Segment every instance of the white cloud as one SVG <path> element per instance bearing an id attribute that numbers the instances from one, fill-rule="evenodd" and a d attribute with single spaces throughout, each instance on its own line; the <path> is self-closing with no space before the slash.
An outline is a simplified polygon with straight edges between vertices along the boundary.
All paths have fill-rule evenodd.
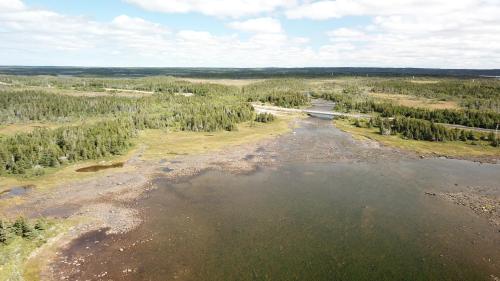
<path id="1" fill-rule="evenodd" d="M 371 18 L 372 22 L 365 26 L 359 26 L 355 28 L 338 28 L 327 33 L 332 43 L 320 49 L 319 56 L 327 56 L 330 52 L 342 61 L 351 61 L 358 64 L 371 65 L 431 67 L 499 68 L 500 64 L 500 38 L 498 34 L 500 29 L 500 1 L 492 0 L 390 0 L 379 1 L 363 0 L 337 0 L 335 1 L 308 1 L 285 12 L 288 18 L 295 19 L 310 19 L 314 20 L 337 19 L 348 16 L 362 16 Z M 338 44 L 349 44 L 350 51 L 342 52 L 342 45 Z"/>
<path id="2" fill-rule="evenodd" d="M 320 1 L 304 1 L 302 4 L 289 9 L 286 14 L 289 18 L 296 19 L 306 18 L 320 20 L 350 16 L 360 16 L 364 15 L 383 16 L 399 14 L 415 15 L 419 14 L 424 15 L 440 15 L 447 12 L 457 11 L 466 11 L 471 12 L 475 8 L 482 6 L 487 6 L 498 5 L 498 1 L 494 0 L 395 0 L 385 0 L 381 1 L 365 0 L 324 0 Z"/>
<path id="3" fill-rule="evenodd" d="M 281 24 L 279 20 L 268 17 L 262 18 L 251 19 L 244 21 L 237 21 L 229 23 L 228 26 L 233 29 L 246 32 L 261 33 L 279 33 L 283 31 Z"/>
<path id="4" fill-rule="evenodd" d="M 165 49 L 169 46 L 169 30 L 163 26 L 138 18 L 129 17 L 125 15 L 118 16 L 108 23 L 97 22 L 83 17 L 68 16 L 46 10 L 32 9 L 18 4 L 15 10 L 0 10 L 0 39 L 4 56 L 0 56 L 2 63 L 13 60 L 23 60 L 25 64 L 37 64 L 37 60 L 49 65 L 58 64 L 66 64 L 59 61 L 66 57 L 77 57 L 75 64 L 91 65 L 104 64 L 106 56 L 120 53 L 132 53 L 138 57 L 150 54 L 152 50 Z"/>
<path id="5" fill-rule="evenodd" d="M 235 18 L 245 16 L 261 14 L 262 13 L 275 11 L 278 8 L 291 6 L 295 4 L 297 0 L 123 0 L 129 3 L 134 4 L 144 9 L 151 11 L 157 11 L 167 13 L 186 13 L 193 12 L 200 13 L 205 15 L 221 17 L 230 17 Z"/>
<path id="6" fill-rule="evenodd" d="M 351 39 L 356 38 L 361 38 L 365 36 L 365 33 L 361 31 L 349 28 L 346 28 L 342 27 L 344 28 L 339 28 L 329 32 L 326 34 L 332 37 L 349 38 Z"/>
<path id="7" fill-rule="evenodd" d="M 169 34 L 168 30 L 163 26 L 159 24 L 153 23 L 145 20 L 141 18 L 134 17 L 130 17 L 126 15 L 120 15 L 112 20 L 113 27 L 119 30 L 140 31 L 153 32 L 163 34 Z"/>
<path id="8" fill-rule="evenodd" d="M 376 66 L 411 67 L 496 68 L 500 67 L 500 17 L 500 0 L 460 0 L 454 1 L 434 0 L 371 1 L 366 0 L 308 1 L 287 11 L 296 11 L 300 17 L 319 18 L 343 17 L 350 15 L 367 16 L 371 22 L 364 26 L 342 27 L 342 20 L 337 20 L 335 28 L 324 35 L 328 39 L 323 46 L 313 46 L 308 38 L 289 36 L 275 17 L 278 10 L 277 3 L 292 3 L 293 1 L 271 1 L 267 7 L 246 10 L 242 8 L 231 16 L 274 10 L 259 18 L 229 21 L 228 27 L 248 33 L 243 36 L 239 34 L 223 35 L 212 33 L 206 30 L 176 30 L 174 25 L 169 27 L 142 18 L 120 15 L 106 22 L 102 22 L 79 16 L 71 16 L 47 10 L 34 9 L 17 0 L 0 0 L 0 64 L 110 66 L 179 66 L 246 67 L 281 66 L 291 67 L 312 66 Z M 184 3 L 187 10 L 208 14 L 208 10 L 195 5 L 198 1 L 174 1 Z M 324 8 L 315 14 L 315 4 L 332 5 L 331 1 L 336 3 L 331 10 Z M 225 10 L 212 13 L 218 16 L 228 16 L 232 6 Z M 314 7 L 307 13 L 299 9 Z M 172 1 L 157 1 L 159 6 Z M 419 8 L 417 4 L 426 5 L 429 9 Z M 240 4 L 247 1 L 237 0 Z M 316 28 L 312 25 L 306 28 Z"/>
<path id="9" fill-rule="evenodd" d="M 19 0 L 0 0 L 0 11 L 5 11 L 3 12 L 12 11 L 20 10 L 25 8 L 24 4 Z"/>
<path id="10" fill-rule="evenodd" d="M 217 36 L 207 31 L 199 30 L 188 30 L 174 31 L 162 25 L 140 18 L 123 15 L 117 16 L 109 22 L 99 22 L 83 17 L 68 16 L 50 11 L 25 7 L 15 12 L 7 12 L 0 10 L 0 31 L 0 63 L 5 64 L 48 65 L 117 66 L 194 66 L 259 67 L 273 65 L 291 66 L 304 64 L 315 54 L 306 47 L 299 47 L 306 39 L 289 38 L 283 33 L 258 32 L 256 28 L 249 39 L 243 40 L 237 35 Z M 277 32 L 276 25 L 270 29 Z"/>

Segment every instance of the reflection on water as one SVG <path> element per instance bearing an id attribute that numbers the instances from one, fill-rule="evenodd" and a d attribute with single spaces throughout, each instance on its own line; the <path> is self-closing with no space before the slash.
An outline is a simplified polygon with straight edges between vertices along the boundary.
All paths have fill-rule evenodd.
<path id="1" fill-rule="evenodd" d="M 122 168 L 124 165 L 123 161 L 119 163 L 116 163 L 108 165 L 95 165 L 78 169 L 77 168 L 76 172 L 95 172 L 107 169 L 116 168 Z"/>
<path id="2" fill-rule="evenodd" d="M 107 278 L 118 280 L 415 280 L 491 280 L 492 276 L 500 276 L 500 235 L 483 219 L 478 217 L 467 209 L 425 194 L 425 191 L 442 192 L 468 185 L 495 186 L 500 182 L 499 166 L 444 159 L 424 160 L 367 153 L 355 161 L 314 161 L 313 152 L 324 145 L 337 147 L 336 154 L 343 154 L 346 159 L 365 151 L 324 121 L 307 125 L 282 142 L 283 151 L 278 153 L 280 165 L 274 169 L 263 169 L 248 175 L 236 175 L 215 171 L 208 172 L 180 183 L 173 183 L 158 179 L 155 183 L 159 188 L 151 192 L 140 204 L 144 209 L 145 221 L 139 228 L 125 235 L 104 236 L 100 234 L 89 235 L 79 240 L 66 253 L 69 259 L 84 255 L 86 261 L 70 279 L 91 279 L 105 271 Z M 285 150 L 290 154 L 308 154 L 311 161 L 305 163 L 302 156 L 293 157 L 285 156 Z"/>

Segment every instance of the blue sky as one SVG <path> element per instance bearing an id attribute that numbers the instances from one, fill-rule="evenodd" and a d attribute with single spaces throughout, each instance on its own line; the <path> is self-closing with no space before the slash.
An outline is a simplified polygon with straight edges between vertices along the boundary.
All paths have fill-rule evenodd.
<path id="1" fill-rule="evenodd" d="M 93 66 L 165 66 L 248 67 L 353 66 L 471 68 L 500 68 L 500 1 L 491 0 L 309 0 L 79 0 L 0 0 L 0 65 L 70 65 Z"/>

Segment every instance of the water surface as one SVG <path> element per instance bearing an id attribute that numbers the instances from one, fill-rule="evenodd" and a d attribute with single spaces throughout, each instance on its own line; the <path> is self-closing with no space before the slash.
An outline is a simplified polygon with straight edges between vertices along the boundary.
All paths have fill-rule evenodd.
<path id="1" fill-rule="evenodd" d="M 103 170 L 115 168 L 122 168 L 124 165 L 123 161 L 118 163 L 116 163 L 108 165 L 95 165 L 82 168 L 76 170 L 76 172 L 97 172 Z"/>
<path id="2" fill-rule="evenodd" d="M 71 279 L 96 279 L 105 273 L 106 278 L 117 280 L 394 280 L 492 280 L 493 276 L 500 276 L 500 235 L 486 220 L 474 214 L 467 208 L 424 194 L 429 191 L 437 193 L 463 189 L 469 186 L 497 187 L 500 180 L 499 166 L 447 159 L 417 159 L 386 150 L 360 145 L 325 121 L 309 119 L 292 134 L 279 141 L 279 148 L 274 153 L 278 164 L 249 174 L 238 175 L 216 171 L 210 171 L 175 184 L 159 177 L 154 184 L 159 187 L 138 203 L 143 209 L 145 221 L 139 228 L 127 234 L 106 236 L 101 232 L 91 233 L 80 239 L 65 253 L 70 260 L 80 257 L 86 259 L 76 272 L 72 272 Z"/>

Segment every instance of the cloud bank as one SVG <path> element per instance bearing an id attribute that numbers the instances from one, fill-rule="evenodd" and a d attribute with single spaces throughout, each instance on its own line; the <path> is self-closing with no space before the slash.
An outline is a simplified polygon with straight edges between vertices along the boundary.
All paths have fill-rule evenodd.
<path id="1" fill-rule="evenodd" d="M 500 68 L 500 1 L 492 0 L 389 0 L 383 1 L 361 0 L 311 1 L 279 0 L 262 1 L 258 0 L 175 0 L 123 0 L 127 3 L 148 11 L 152 10 L 168 14 L 180 14 L 191 13 L 212 16 L 227 27 L 227 32 L 222 35 L 209 30 L 188 30 L 164 25 L 133 15 L 118 15 L 106 21 L 98 21 L 86 16 L 71 16 L 49 10 L 33 8 L 19 0 L 0 0 L 0 65 L 71 65 L 94 66 L 195 66 L 218 67 L 249 67 L 356 66 L 467 68 Z M 323 40 L 319 43 L 305 35 L 295 36 L 293 30 L 287 30 L 287 24 L 302 24 L 313 31 L 317 22 L 331 24 L 332 28 L 323 32 Z M 359 24 L 342 26 L 345 17 L 363 17 Z"/>

